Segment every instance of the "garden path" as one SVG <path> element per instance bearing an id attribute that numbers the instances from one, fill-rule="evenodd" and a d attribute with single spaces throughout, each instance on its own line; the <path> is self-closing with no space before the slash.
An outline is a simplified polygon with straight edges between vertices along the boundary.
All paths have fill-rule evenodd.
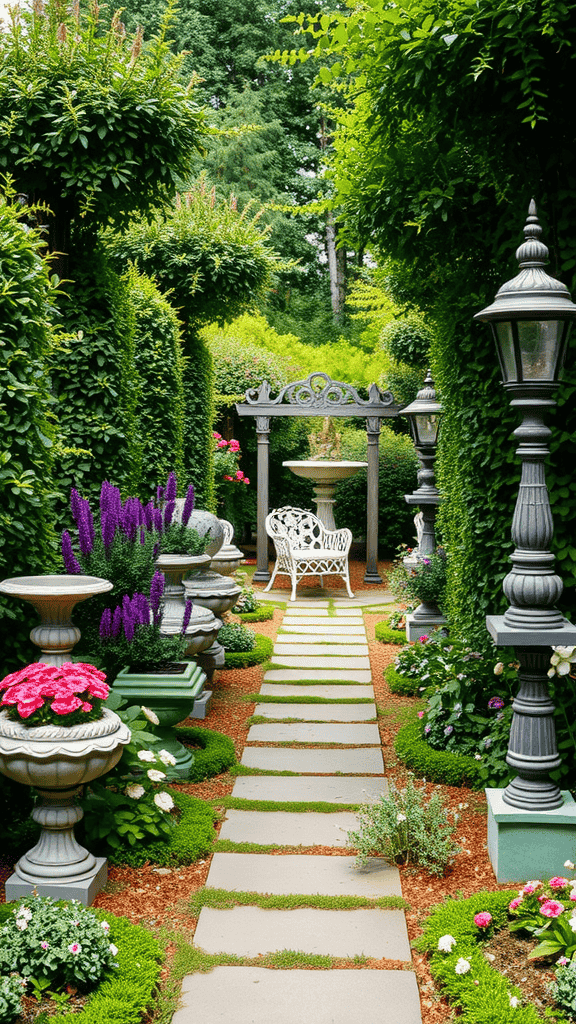
<path id="1" fill-rule="evenodd" d="M 265 674 L 261 694 L 278 697 L 278 702 L 261 702 L 254 713 L 265 720 L 251 726 L 241 763 L 269 774 L 239 776 L 232 796 L 257 801 L 303 803 L 302 810 L 229 810 L 219 837 L 240 843 L 332 848 L 332 854 L 215 853 L 206 886 L 230 891 L 266 894 L 382 897 L 401 896 L 400 872 L 380 858 L 371 858 L 365 869 L 355 867 L 355 858 L 345 855 L 346 833 L 358 823 L 348 809 L 323 814 L 307 808 L 317 801 L 339 806 L 377 798 L 386 787 L 362 611 L 355 603 L 304 598 L 288 608 L 275 644 L 272 668 Z M 193 944 L 209 953 L 226 953 L 249 959 L 277 951 L 295 951 L 353 960 L 347 968 L 311 968 L 271 969 L 254 966 L 220 966 L 208 973 L 193 973 L 184 978 L 180 1003 L 172 1024 L 232 1022 L 242 1024 L 297 1024 L 309 1018 L 320 1024 L 421 1024 L 420 1003 L 403 910 L 391 909 L 325 909 L 304 907 L 278 910 L 243 905 L 227 910 L 204 907 L 199 917 Z M 282 703 L 282 699 L 297 692 L 317 699 L 340 698 L 360 703 Z M 392 969 L 362 970 L 362 957 L 388 960 Z"/>

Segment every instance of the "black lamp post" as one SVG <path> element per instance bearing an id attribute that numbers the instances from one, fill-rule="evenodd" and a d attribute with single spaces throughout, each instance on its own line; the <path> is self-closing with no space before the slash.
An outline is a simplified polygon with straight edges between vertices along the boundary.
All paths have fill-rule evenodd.
<path id="1" fill-rule="evenodd" d="M 412 436 L 420 464 L 418 475 L 418 489 L 404 498 L 409 505 L 418 506 L 422 511 L 422 533 L 417 550 L 409 558 L 409 567 L 432 555 L 436 549 L 435 525 L 436 513 L 441 497 L 436 487 L 434 467 L 441 420 L 442 408 L 437 396 L 430 368 L 426 375 L 423 388 L 419 390 L 416 399 L 400 412 L 408 418 Z M 446 621 L 436 603 L 424 600 L 408 619 L 408 640 L 416 639 L 424 631 L 444 625 Z"/>
<path id="2" fill-rule="evenodd" d="M 516 547 L 511 557 L 512 567 L 502 586 L 510 604 L 504 616 L 487 616 L 487 628 L 498 645 L 514 647 L 520 666 L 520 690 L 513 704 L 514 712 L 506 761 L 518 774 L 502 794 L 505 803 L 521 809 L 544 811 L 562 806 L 563 796 L 548 774 L 561 764 L 556 745 L 552 703 L 548 694 L 547 677 L 551 645 L 576 645 L 576 629 L 555 607 L 564 586 L 554 570 L 554 556 L 550 550 L 553 526 L 544 468 L 551 432 L 543 420 L 555 403 L 554 394 L 576 308 L 565 285 L 545 273 L 548 250 L 540 240 L 541 229 L 532 200 L 524 230 L 525 240 L 516 253 L 521 272 L 500 288 L 493 304 L 476 314 L 475 319 L 491 323 L 505 386 L 510 395 L 510 405 L 520 411 L 522 423 L 513 433 L 520 443 L 517 452 L 522 462 L 521 482 L 512 525 L 512 538 Z"/>

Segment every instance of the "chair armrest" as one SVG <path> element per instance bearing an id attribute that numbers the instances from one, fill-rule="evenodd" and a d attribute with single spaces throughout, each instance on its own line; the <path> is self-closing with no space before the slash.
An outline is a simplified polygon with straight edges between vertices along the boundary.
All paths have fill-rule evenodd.
<path id="1" fill-rule="evenodd" d="M 327 549 L 342 552 L 348 554 L 352 541 L 352 532 L 347 528 L 342 528 L 334 531 L 323 529 L 321 537 L 322 545 Z"/>

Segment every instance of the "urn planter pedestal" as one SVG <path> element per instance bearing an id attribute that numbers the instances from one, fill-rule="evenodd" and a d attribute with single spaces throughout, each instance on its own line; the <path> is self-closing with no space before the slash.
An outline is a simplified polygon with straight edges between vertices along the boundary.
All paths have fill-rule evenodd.
<path id="1" fill-rule="evenodd" d="M 132 704 L 143 705 L 153 711 L 159 719 L 160 725 L 156 731 L 161 738 L 163 747 L 177 759 L 173 770 L 183 779 L 187 778 L 193 762 L 193 756 L 175 737 L 173 727 L 189 716 L 192 711 L 196 700 L 202 696 L 207 675 L 195 661 L 176 663 L 155 673 L 143 673 L 133 672 L 128 668 L 122 669 L 117 676 L 112 689 Z"/>
<path id="2" fill-rule="evenodd" d="M 109 772 L 120 761 L 123 746 L 130 741 L 130 730 L 114 712 L 104 708 L 100 719 L 68 727 L 49 725 L 27 727 L 22 722 L 9 720 L 6 710 L 0 713 L 0 772 L 17 782 L 33 786 L 41 797 L 31 816 L 43 828 L 37 844 L 19 859 L 13 875 L 6 881 L 6 900 L 16 900 L 36 889 L 41 896 L 50 896 L 56 899 L 76 899 L 86 906 L 91 904 L 107 880 L 107 863 L 105 858 L 96 858 L 77 842 L 74 835 L 74 826 L 83 818 L 83 810 L 74 802 L 79 787 Z"/>

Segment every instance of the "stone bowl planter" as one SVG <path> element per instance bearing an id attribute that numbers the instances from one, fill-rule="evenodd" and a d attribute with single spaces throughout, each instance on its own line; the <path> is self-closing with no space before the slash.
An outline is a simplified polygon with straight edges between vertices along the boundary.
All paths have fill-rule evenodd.
<path id="1" fill-rule="evenodd" d="M 208 567 L 212 558 L 207 554 L 195 556 L 172 554 L 161 554 L 155 561 L 156 568 L 163 573 L 166 579 L 164 594 L 164 608 L 160 630 L 163 635 L 172 636 L 180 634 L 185 611 L 186 599 L 184 576 L 189 572 L 195 570 L 199 571 Z M 186 632 L 187 646 L 185 652 L 185 657 L 192 657 L 211 646 L 222 624 L 209 609 L 194 605 Z"/>
<path id="2" fill-rule="evenodd" d="M 244 558 L 244 554 L 237 546 L 233 544 L 234 533 L 234 529 L 232 525 L 228 520 L 220 520 L 223 530 L 223 543 L 220 549 L 212 559 L 211 568 L 215 571 L 225 576 L 229 576 L 237 570 L 241 564 Z"/>
<path id="3" fill-rule="evenodd" d="M 224 541 L 224 532 L 220 520 L 213 514 L 207 511 L 194 509 L 191 514 L 188 522 L 188 526 L 196 530 L 200 537 L 205 537 L 208 535 L 210 539 L 205 549 L 205 553 L 213 556 L 218 552 Z M 174 522 L 181 522 L 185 499 L 176 499 L 175 509 L 173 519 Z"/>
<path id="4" fill-rule="evenodd" d="M 18 782 L 33 786 L 39 791 L 40 801 L 31 816 L 43 828 L 38 843 L 19 860 L 14 873 L 6 884 L 6 900 L 17 899 L 36 888 L 41 895 L 50 895 L 56 898 L 75 898 L 87 906 L 106 882 L 106 860 L 97 858 L 77 843 L 73 827 L 83 818 L 83 810 L 73 801 L 79 786 L 105 774 L 113 768 L 121 758 L 123 746 L 130 741 L 130 730 L 114 712 L 104 708 L 100 719 L 68 727 L 53 725 L 27 727 L 22 722 L 9 720 L 6 710 L 0 712 L 0 772 Z"/>
<path id="5" fill-rule="evenodd" d="M 194 574 L 184 582 L 186 597 L 192 599 L 195 606 L 200 606 L 210 610 L 215 616 L 221 616 L 233 607 L 241 593 L 241 589 L 234 580 L 225 575 L 221 575 L 217 572 L 210 571 Z"/>

